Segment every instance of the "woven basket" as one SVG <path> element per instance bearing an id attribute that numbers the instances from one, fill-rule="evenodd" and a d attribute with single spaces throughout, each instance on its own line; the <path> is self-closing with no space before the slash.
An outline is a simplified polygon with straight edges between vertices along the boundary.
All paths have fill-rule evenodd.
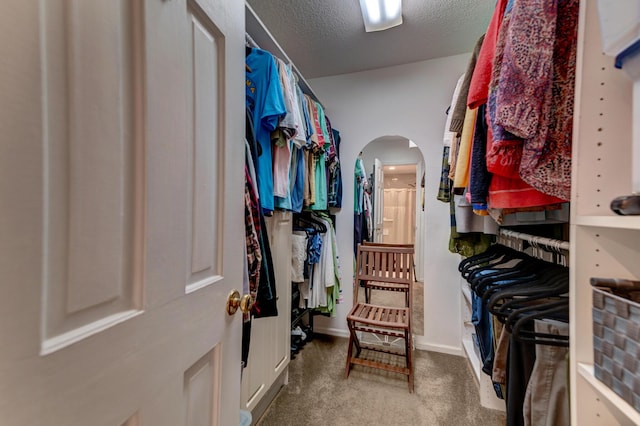
<path id="1" fill-rule="evenodd" d="M 594 376 L 602 382 L 640 412 L 640 281 L 617 279 L 591 278 L 591 284 L 593 288 L 593 321 L 594 343 Z"/>

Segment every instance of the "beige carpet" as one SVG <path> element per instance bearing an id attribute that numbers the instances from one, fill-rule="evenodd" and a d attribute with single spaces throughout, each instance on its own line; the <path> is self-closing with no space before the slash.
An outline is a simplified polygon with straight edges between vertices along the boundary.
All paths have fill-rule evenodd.
<path id="1" fill-rule="evenodd" d="M 415 351 L 415 393 L 409 394 L 406 376 L 358 366 L 354 366 L 348 379 L 343 379 L 348 339 L 319 335 L 302 350 L 290 364 L 289 384 L 283 388 L 257 424 L 263 426 L 340 426 L 344 425 L 359 426 L 395 425 L 422 426 L 504 425 L 505 421 L 504 413 L 480 407 L 478 388 L 471 374 L 465 358 L 431 352 Z"/>

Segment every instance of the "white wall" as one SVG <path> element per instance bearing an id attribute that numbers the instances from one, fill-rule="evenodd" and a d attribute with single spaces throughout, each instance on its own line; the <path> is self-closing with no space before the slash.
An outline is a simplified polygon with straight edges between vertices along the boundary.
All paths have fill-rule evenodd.
<path id="1" fill-rule="evenodd" d="M 424 157 L 426 173 L 425 218 L 425 245 L 423 260 L 425 291 L 425 336 L 416 338 L 416 345 L 420 348 L 437 350 L 453 353 L 461 353 L 460 295 L 459 276 L 457 269 L 459 258 L 448 251 L 449 225 L 449 205 L 436 200 L 442 159 L 442 140 L 447 109 L 458 78 L 466 69 L 469 53 L 450 57 L 357 73 L 314 79 L 309 82 L 325 107 L 332 124 L 341 134 L 340 157 L 343 176 L 343 207 L 337 218 L 337 230 L 344 303 L 338 306 L 336 318 L 317 317 L 315 325 L 318 331 L 347 336 L 346 315 L 352 305 L 353 266 L 353 182 L 354 162 L 359 152 L 372 140 L 386 136 L 399 136 L 413 140 L 418 145 Z"/>
<path id="2" fill-rule="evenodd" d="M 366 169 L 367 175 L 371 174 L 373 170 L 374 159 L 377 158 L 382 161 L 383 165 L 392 165 L 415 164 L 419 163 L 423 158 L 422 154 L 419 148 L 410 148 L 407 137 L 383 137 L 366 143 L 366 148 L 363 147 L 362 158 Z"/>

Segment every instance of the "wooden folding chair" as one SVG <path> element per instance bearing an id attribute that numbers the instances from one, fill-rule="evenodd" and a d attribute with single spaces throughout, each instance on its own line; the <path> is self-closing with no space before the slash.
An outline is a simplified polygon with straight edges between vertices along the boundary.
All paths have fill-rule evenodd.
<path id="1" fill-rule="evenodd" d="M 370 303 L 372 290 L 400 291 L 405 293 L 405 306 L 409 306 L 408 296 L 408 288 L 415 279 L 414 247 L 413 244 L 399 244 L 368 242 L 363 242 L 362 245 L 366 247 L 380 247 L 385 249 L 381 252 L 375 252 L 363 251 L 363 263 L 367 264 L 375 261 L 375 256 L 380 256 L 378 269 L 377 267 L 369 271 L 372 273 L 363 275 L 371 279 L 359 281 L 360 285 L 364 288 L 365 302 Z M 398 251 L 395 249 L 411 249 L 410 254 L 404 250 Z"/>
<path id="2" fill-rule="evenodd" d="M 405 247 L 383 247 L 372 245 L 358 245 L 356 268 L 356 282 L 354 296 L 354 305 L 347 317 L 347 322 L 350 333 L 345 373 L 345 378 L 348 378 L 352 365 L 360 365 L 403 374 L 408 377 L 409 391 L 413 392 L 414 388 L 412 354 L 411 309 L 412 268 L 408 266 L 412 260 L 413 248 Z M 358 302 L 358 291 L 360 280 L 370 283 L 388 282 L 389 278 L 393 278 L 391 284 L 398 286 L 403 286 L 407 294 L 405 306 L 391 307 Z M 389 252 L 395 253 L 400 257 L 393 263 L 396 270 L 408 269 L 409 273 L 399 273 L 395 276 L 389 276 Z M 374 360 L 361 357 L 363 349 L 370 351 L 391 355 Z M 362 341 L 362 333 L 370 333 L 378 338 L 381 343 L 367 343 Z M 403 341 L 403 349 L 397 349 L 393 347 L 394 341 Z M 393 361 L 399 357 L 404 359 L 404 367 Z M 390 291 L 398 291 L 394 286 Z M 356 349 L 355 355 L 353 351 L 354 345 Z"/>

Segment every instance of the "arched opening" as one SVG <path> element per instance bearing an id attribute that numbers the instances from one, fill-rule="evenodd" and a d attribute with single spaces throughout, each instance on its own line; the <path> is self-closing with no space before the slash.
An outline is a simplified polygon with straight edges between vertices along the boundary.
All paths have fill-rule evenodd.
<path id="1" fill-rule="evenodd" d="M 389 243 L 414 244 L 416 280 L 413 290 L 413 309 L 412 318 L 414 335 L 420 336 L 424 334 L 424 307 L 423 264 L 422 260 L 424 244 L 424 159 L 421 151 L 410 139 L 400 136 L 383 136 L 370 141 L 362 150 L 356 161 L 355 169 L 354 224 L 354 247 L 361 241 L 371 241 Z"/>

